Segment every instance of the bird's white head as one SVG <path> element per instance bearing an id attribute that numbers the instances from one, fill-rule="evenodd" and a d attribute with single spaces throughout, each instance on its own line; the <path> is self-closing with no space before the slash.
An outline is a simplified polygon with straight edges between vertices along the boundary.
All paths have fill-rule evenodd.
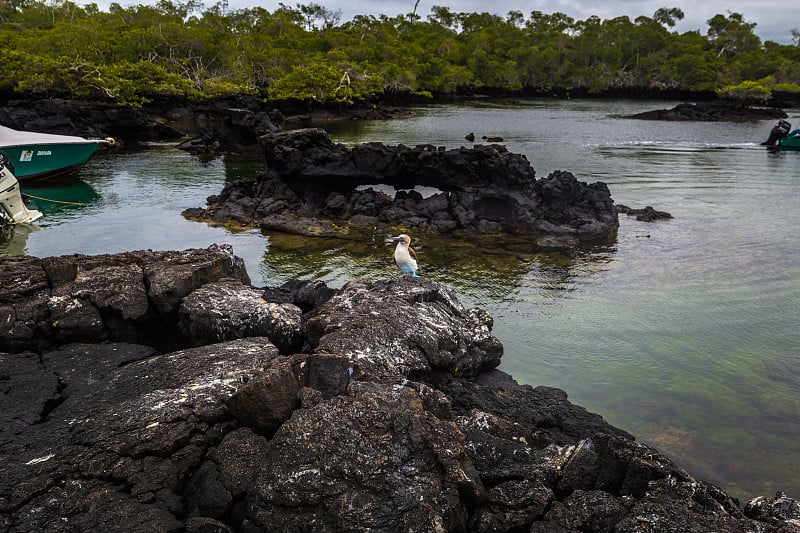
<path id="1" fill-rule="evenodd" d="M 396 242 L 405 244 L 406 246 L 410 245 L 411 239 L 407 234 L 400 234 L 400 235 L 386 239 L 386 243 L 391 243 Z"/>

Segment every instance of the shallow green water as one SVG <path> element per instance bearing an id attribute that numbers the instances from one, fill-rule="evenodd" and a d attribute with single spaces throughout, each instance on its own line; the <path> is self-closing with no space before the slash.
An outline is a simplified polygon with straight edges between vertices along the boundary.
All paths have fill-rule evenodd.
<path id="1" fill-rule="evenodd" d="M 616 202 L 635 207 L 647 205 L 672 213 L 675 219 L 647 224 L 622 216 L 618 240 L 609 247 L 539 255 L 530 250 L 477 250 L 464 243 L 415 240 L 423 275 L 449 284 L 465 304 L 485 307 L 495 318 L 495 333 L 506 347 L 502 367 L 524 383 L 562 387 L 572 399 L 668 454 L 693 473 L 744 497 L 781 490 L 800 498 L 800 235 L 800 153 L 770 153 L 757 144 L 765 139 L 773 122 L 723 123 L 661 123 L 621 119 L 619 115 L 673 105 L 666 103 L 521 100 L 421 107 L 409 118 L 384 122 L 351 122 L 328 126 L 334 139 L 343 142 L 429 143 L 451 147 L 463 146 L 466 133 L 503 137 L 510 150 L 526 154 L 541 177 L 556 169 L 569 170 L 585 181 L 606 181 Z M 200 206 L 229 179 L 259 171 L 261 166 L 218 161 L 203 164 L 168 145 L 155 145 L 141 152 L 100 154 L 82 171 L 80 182 L 60 191 L 41 189 L 29 192 L 44 197 L 71 197 L 83 205 L 35 204 L 45 215 L 38 231 L 18 230 L 0 245 L 0 253 L 44 256 L 71 253 L 102 253 L 144 248 L 177 249 L 227 241 L 246 260 L 254 285 L 274 285 L 296 277 L 318 278 L 336 287 L 355 277 L 378 278 L 397 275 L 381 235 L 366 243 L 305 239 L 250 231 L 237 234 L 182 219 L 181 209 Z"/>

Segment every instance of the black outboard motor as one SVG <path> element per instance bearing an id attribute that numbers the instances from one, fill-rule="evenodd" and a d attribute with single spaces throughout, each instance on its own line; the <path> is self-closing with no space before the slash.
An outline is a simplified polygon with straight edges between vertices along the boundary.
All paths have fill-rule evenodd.
<path id="1" fill-rule="evenodd" d="M 772 129 L 770 133 L 769 138 L 761 145 L 772 146 L 777 145 L 779 140 L 784 139 L 791 129 L 791 125 L 788 121 L 781 119 Z"/>

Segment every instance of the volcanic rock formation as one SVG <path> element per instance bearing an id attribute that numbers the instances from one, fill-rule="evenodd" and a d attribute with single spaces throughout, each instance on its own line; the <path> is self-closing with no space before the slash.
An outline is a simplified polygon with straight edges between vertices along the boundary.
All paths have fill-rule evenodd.
<path id="1" fill-rule="evenodd" d="M 209 198 L 207 209 L 191 209 L 184 212 L 187 217 L 223 223 L 234 223 L 266 230 L 313 236 L 359 238 L 377 231 L 385 233 L 401 228 L 416 232 L 490 239 L 499 235 L 528 241 L 543 246 L 564 247 L 612 239 L 618 227 L 618 217 L 607 186 L 602 183 L 585 184 L 568 172 L 557 171 L 538 181 L 528 159 L 499 145 L 477 145 L 472 148 L 446 149 L 428 145 L 410 147 L 368 143 L 350 147 L 334 143 L 321 129 L 305 129 L 260 136 L 268 168 L 267 174 L 255 180 L 242 180 L 228 184 L 220 194 Z M 424 198 L 415 188 L 431 188 L 437 192 Z"/>
<path id="2" fill-rule="evenodd" d="M 465 309 L 444 285 L 424 279 L 354 280 L 337 291 L 320 282 L 296 281 L 264 290 L 250 287 L 241 261 L 221 246 L 203 250 L 46 258 L 0 258 L 2 305 L 0 368 L 0 532 L 106 531 L 153 532 L 367 531 L 585 531 L 800 532 L 800 503 L 783 495 L 752 500 L 744 509 L 722 490 L 696 479 L 663 455 L 570 401 L 561 389 L 520 385 L 498 369 L 503 347 L 492 334 L 493 319 L 481 309 Z"/>

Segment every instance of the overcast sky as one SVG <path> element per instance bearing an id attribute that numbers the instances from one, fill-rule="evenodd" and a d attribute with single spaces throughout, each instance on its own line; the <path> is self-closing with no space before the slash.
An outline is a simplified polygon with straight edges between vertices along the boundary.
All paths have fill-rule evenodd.
<path id="1" fill-rule="evenodd" d="M 747 21 L 756 23 L 755 32 L 764 40 L 771 40 L 786 44 L 791 42 L 791 28 L 800 28 L 800 0 L 790 0 L 604 0 L 420 0 L 417 13 L 424 18 L 430 14 L 433 5 L 448 6 L 452 12 L 481 12 L 488 11 L 503 15 L 512 10 L 520 11 L 527 17 L 531 11 L 541 11 L 545 13 L 563 12 L 575 19 L 585 19 L 594 14 L 605 20 L 626 14 L 632 20 L 641 15 L 650 16 L 660 7 L 678 7 L 684 11 L 685 18 L 673 29 L 680 32 L 698 30 L 705 35 L 707 28 L 706 21 L 717 14 L 725 15 L 729 12 L 741 13 Z M 282 0 L 285 5 L 294 6 L 298 3 L 307 4 L 314 2 L 333 10 L 341 10 L 343 22 L 358 14 L 387 15 L 391 16 L 412 12 L 415 0 L 292 0 Z M 279 0 L 228 0 L 229 10 L 260 6 L 270 11 L 278 8 Z M 157 0 L 113 0 L 121 5 L 152 4 Z M 107 8 L 111 0 L 94 0 L 102 10 Z M 206 8 L 215 5 L 220 0 L 202 0 Z M 92 0 L 82 0 L 83 5 Z"/>

